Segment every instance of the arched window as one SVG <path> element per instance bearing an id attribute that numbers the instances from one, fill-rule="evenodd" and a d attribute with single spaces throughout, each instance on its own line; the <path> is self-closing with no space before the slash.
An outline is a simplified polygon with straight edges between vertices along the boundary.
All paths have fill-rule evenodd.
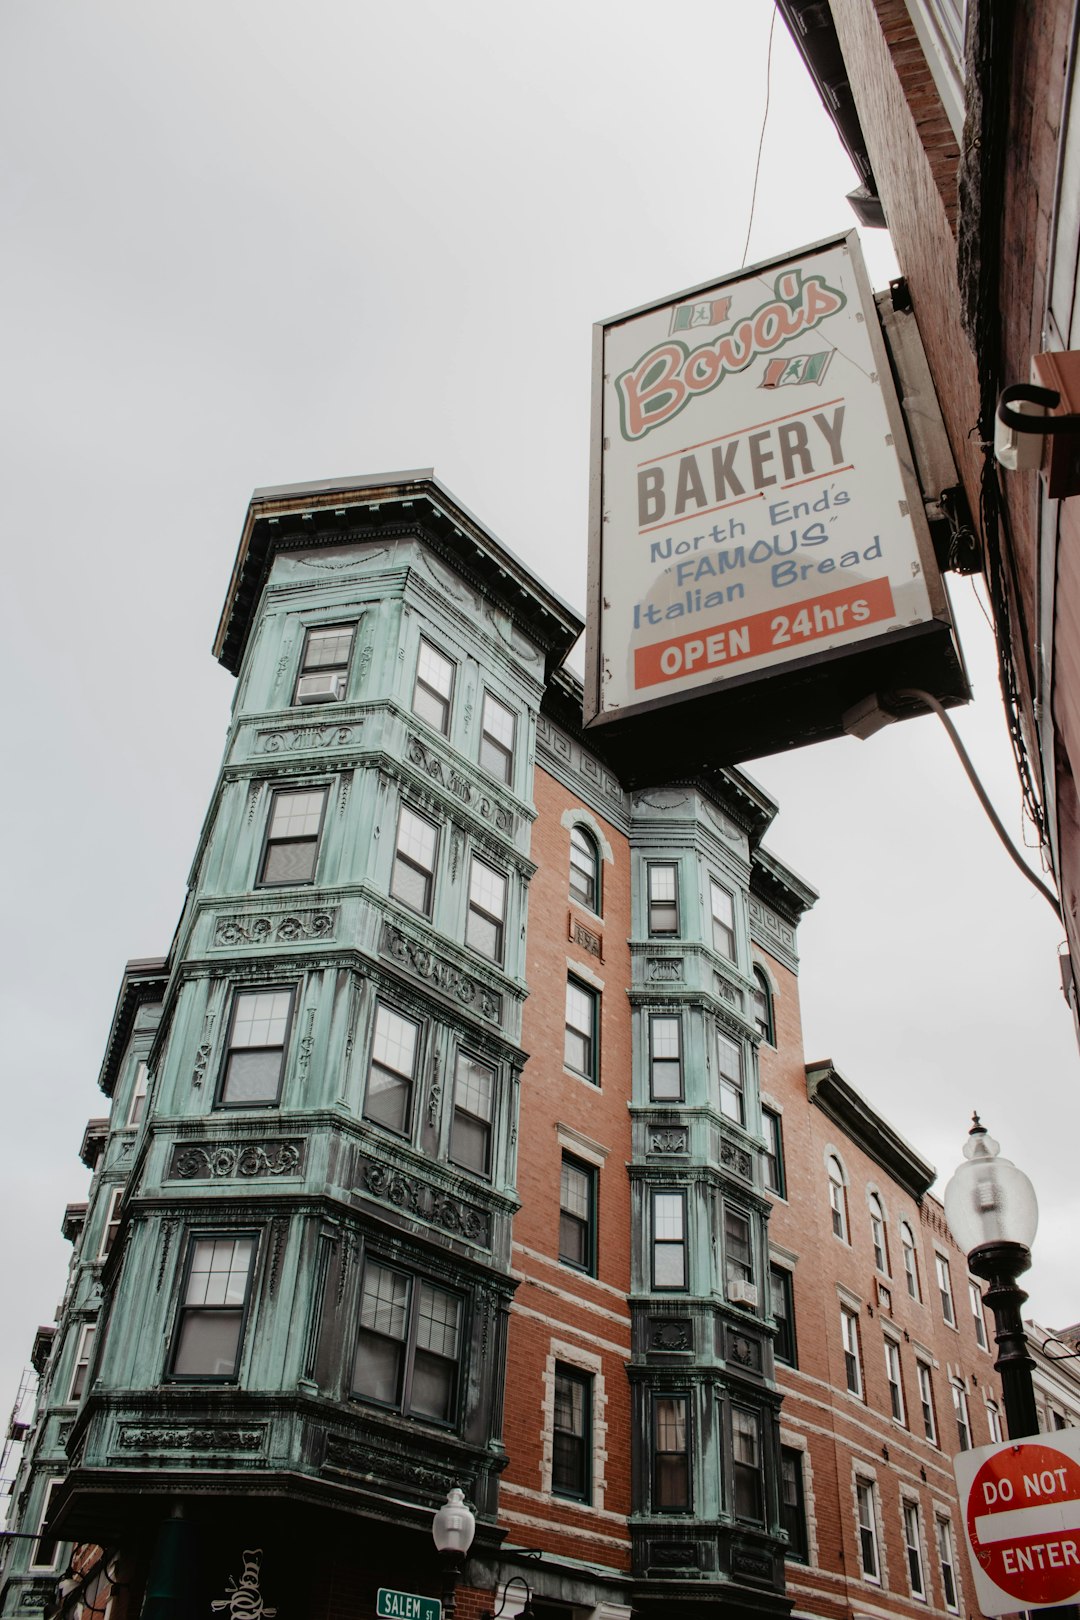
<path id="1" fill-rule="evenodd" d="M 829 1198 L 832 1216 L 832 1227 L 835 1235 L 843 1241 L 848 1242 L 848 1230 L 846 1196 L 844 1174 L 838 1159 L 833 1155 L 828 1155 L 827 1164 L 829 1187 Z"/>
<path id="2" fill-rule="evenodd" d="M 907 1289 L 910 1297 L 917 1301 L 921 1300 L 917 1253 L 914 1236 L 910 1226 L 906 1221 L 900 1223 L 900 1236 Z"/>
<path id="3" fill-rule="evenodd" d="M 569 890 L 572 899 L 596 913 L 600 913 L 600 853 L 594 838 L 582 827 L 576 823 L 571 830 Z"/>
<path id="4" fill-rule="evenodd" d="M 884 1274 L 889 1275 L 887 1236 L 885 1218 L 882 1204 L 877 1194 L 871 1193 L 868 1199 L 872 1241 L 876 1268 Z"/>
<path id="5" fill-rule="evenodd" d="M 772 993 L 767 978 L 760 968 L 754 967 L 754 988 L 752 992 L 752 1006 L 754 1023 L 763 1041 L 775 1047 Z"/>

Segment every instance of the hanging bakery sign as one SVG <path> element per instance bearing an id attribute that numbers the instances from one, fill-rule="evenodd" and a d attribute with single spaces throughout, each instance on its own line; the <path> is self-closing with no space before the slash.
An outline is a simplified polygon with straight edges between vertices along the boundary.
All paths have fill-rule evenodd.
<path id="1" fill-rule="evenodd" d="M 862 649 L 941 630 L 952 647 L 951 626 L 869 284 L 854 233 L 597 326 L 595 347 L 587 718 L 598 725 L 746 685 L 785 670 L 794 676 Z M 862 678 L 820 681 L 823 713 L 802 702 L 778 727 L 761 707 L 745 738 L 720 748 L 730 760 L 837 733 L 840 720 L 830 710 L 860 686 Z M 928 672 L 916 659 L 903 676 L 911 685 Z M 960 670 L 954 647 L 944 662 Z"/>

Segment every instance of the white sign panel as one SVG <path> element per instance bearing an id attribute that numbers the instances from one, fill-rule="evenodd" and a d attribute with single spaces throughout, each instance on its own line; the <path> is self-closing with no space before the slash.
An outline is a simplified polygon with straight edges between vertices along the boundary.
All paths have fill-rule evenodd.
<path id="1" fill-rule="evenodd" d="M 980 1609 L 987 1617 L 1073 1602 L 1080 1596 L 1080 1431 L 1068 1430 L 961 1452 L 953 1460 Z"/>
<path id="2" fill-rule="evenodd" d="M 597 718 L 609 717 L 830 650 L 864 643 L 936 617 L 922 559 L 927 555 L 921 504 L 896 452 L 903 436 L 872 299 L 854 234 L 602 327 L 599 489 L 594 491 L 594 597 Z"/>

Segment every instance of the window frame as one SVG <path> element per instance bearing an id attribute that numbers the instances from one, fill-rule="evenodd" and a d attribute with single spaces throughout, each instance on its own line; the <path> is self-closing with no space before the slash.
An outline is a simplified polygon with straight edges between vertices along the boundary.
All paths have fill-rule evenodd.
<path id="1" fill-rule="evenodd" d="M 735 893 L 710 874 L 709 881 L 711 932 L 711 942 L 714 953 L 735 964 L 738 959 L 738 946 L 735 899 Z M 716 899 L 718 895 L 724 896 L 730 906 L 730 923 L 720 916 L 716 908 Z M 718 929 L 721 937 L 718 942 Z"/>
<path id="2" fill-rule="evenodd" d="M 467 947 L 488 962 L 500 967 L 504 964 L 510 884 L 508 874 L 500 870 L 489 861 L 473 853 L 470 857 L 465 934 L 465 943 Z M 485 871 L 502 885 L 502 915 L 491 912 L 474 897 L 474 877 L 478 869 Z M 495 952 L 490 952 L 477 942 L 474 936 L 474 917 L 482 921 L 475 926 L 487 925 L 495 931 Z"/>
<path id="3" fill-rule="evenodd" d="M 417 915 L 430 918 L 432 914 L 441 829 L 431 818 L 420 813 L 403 799 L 399 807 L 389 891 L 391 897 Z M 433 835 L 430 867 L 425 867 L 418 858 L 402 850 L 402 829 L 406 818 L 423 825 Z M 418 906 L 397 888 L 399 864 L 410 873 L 419 874 L 424 884 L 424 905 Z"/>
<path id="4" fill-rule="evenodd" d="M 460 1168 L 489 1180 L 492 1174 L 495 1120 L 498 1098 L 498 1070 L 496 1065 L 486 1062 L 464 1046 L 459 1046 L 455 1055 L 450 1129 L 447 1153 L 449 1162 Z M 486 1118 L 461 1104 L 459 1100 L 459 1083 L 461 1079 L 461 1067 L 463 1062 L 485 1071 L 490 1077 L 490 1111 Z M 483 1167 L 479 1168 L 466 1158 L 455 1155 L 454 1147 L 456 1128 L 459 1116 L 473 1126 L 483 1128 L 485 1149 Z"/>
<path id="5" fill-rule="evenodd" d="M 258 1228 L 228 1229 L 208 1227 L 187 1229 L 187 1243 L 175 1316 L 168 1349 L 166 1381 L 174 1383 L 209 1385 L 237 1384 L 239 1380 L 246 1333 L 254 1294 L 254 1282 L 260 1235 Z M 187 1301 L 186 1297 L 190 1283 L 196 1251 L 199 1243 L 246 1242 L 250 1244 L 243 1300 L 239 1306 L 222 1304 L 216 1307 Z M 210 1309 L 237 1316 L 235 1352 L 232 1371 L 227 1373 L 202 1373 L 178 1372 L 175 1367 L 183 1346 L 185 1319 L 189 1311 Z"/>
<path id="6" fill-rule="evenodd" d="M 561 1499 L 591 1505 L 593 1493 L 593 1440 L 594 1374 L 568 1363 L 555 1361 L 552 1389 L 552 1441 L 551 1494 Z M 580 1485 L 556 1484 L 557 1453 L 558 1449 L 557 1439 L 560 1434 L 580 1443 Z M 582 1393 L 582 1432 L 579 1437 L 565 1427 L 559 1428 L 559 1380 Z"/>
<path id="7" fill-rule="evenodd" d="M 778 1328 L 773 1341 L 774 1358 L 783 1364 L 794 1368 L 798 1366 L 797 1341 L 794 1302 L 793 1271 L 770 1260 L 769 1271 L 770 1301 L 770 1313 Z M 776 1309 L 777 1279 L 781 1279 L 779 1291 L 782 1296 L 784 1309 L 779 1314 Z"/>
<path id="8" fill-rule="evenodd" d="M 42 1508 L 37 1525 L 37 1532 L 30 1557 L 28 1572 L 35 1573 L 54 1573 L 59 1569 L 61 1540 L 57 1537 L 47 1538 L 43 1535 L 53 1498 L 65 1481 L 63 1476 L 50 1476 L 46 1478 Z M 52 1557 L 50 1562 L 42 1562 L 40 1551 L 43 1542 L 46 1548 L 52 1547 Z"/>
<path id="9" fill-rule="evenodd" d="M 563 1065 L 567 1071 L 599 1089 L 601 1080 L 600 1067 L 600 1018 L 601 996 L 599 991 L 573 972 L 567 974 L 567 986 L 564 1034 Z M 570 1024 L 570 986 L 585 997 L 590 1010 L 590 1027 L 588 1031 L 579 1026 Z M 585 1043 L 586 1067 L 577 1068 L 569 1061 L 566 1038 L 567 1034 L 573 1034 Z"/>
<path id="10" fill-rule="evenodd" d="M 269 794 L 269 806 L 265 821 L 262 845 L 257 870 L 256 889 L 278 889 L 292 887 L 310 887 L 315 885 L 321 842 L 325 827 L 330 788 L 328 783 L 309 784 L 279 784 L 272 787 Z M 308 833 L 275 838 L 272 832 L 278 805 L 289 797 L 321 797 L 318 828 L 314 835 Z M 310 875 L 303 877 L 267 878 L 266 873 L 275 848 L 311 846 Z"/>
<path id="11" fill-rule="evenodd" d="M 753 1232 L 753 1224 L 747 1211 L 725 1201 L 723 1209 L 723 1258 L 725 1293 L 730 1297 L 732 1283 L 744 1283 L 754 1287 L 756 1278 Z M 745 1257 L 743 1253 L 743 1239 L 732 1231 L 734 1223 L 740 1223 L 745 1230 Z"/>
<path id="12" fill-rule="evenodd" d="M 974 1443 L 966 1387 L 963 1381 L 955 1375 L 951 1375 L 949 1380 L 960 1451 L 973 1450 Z"/>
<path id="13" fill-rule="evenodd" d="M 745 1129 L 746 1123 L 746 1082 L 744 1052 L 742 1046 L 717 1024 L 716 1029 L 717 1078 L 719 1109 L 722 1116 Z M 735 1064 L 733 1069 L 724 1066 L 724 1056 L 725 1044 L 735 1055 Z"/>
<path id="14" fill-rule="evenodd" d="M 753 971 L 754 988 L 751 993 L 751 1003 L 753 1019 L 762 1042 L 776 1048 L 774 1003 L 772 989 L 762 967 L 755 965 Z"/>
<path id="15" fill-rule="evenodd" d="M 969 1277 L 968 1282 L 969 1305 L 974 1322 L 976 1342 L 981 1350 L 988 1351 L 990 1347 L 983 1307 L 983 1298 L 980 1286 L 977 1281 Z"/>
<path id="16" fill-rule="evenodd" d="M 649 1071 L 649 1101 L 663 1103 L 680 1102 L 685 1101 L 682 1026 L 681 1013 L 653 1010 L 648 1013 Z M 668 1054 L 656 1055 L 656 1031 L 658 1023 L 674 1026 L 675 1036 L 675 1048 L 674 1057 Z M 674 1091 L 657 1090 L 658 1065 L 662 1065 L 660 1072 L 668 1076 L 674 1074 L 676 1086 Z"/>
<path id="17" fill-rule="evenodd" d="M 935 1511 L 935 1538 L 937 1543 L 939 1566 L 944 1606 L 950 1613 L 960 1613 L 959 1590 L 956 1568 L 955 1542 L 953 1538 L 951 1520 Z M 950 1587 L 952 1595 L 950 1600 Z"/>
<path id="18" fill-rule="evenodd" d="M 809 1538 L 806 1511 L 804 1472 L 805 1453 L 800 1448 L 780 1445 L 780 1516 L 782 1527 L 788 1532 L 788 1545 L 784 1557 L 803 1564 L 809 1564 Z M 793 1503 L 786 1500 L 787 1476 L 785 1466 L 790 1458 L 795 1464 L 791 1474 L 795 1484 L 795 1499 Z M 796 1535 L 792 1534 L 791 1525 L 793 1521 L 796 1527 Z"/>
<path id="19" fill-rule="evenodd" d="M 458 665 L 427 637 L 420 635 L 410 712 L 439 735 L 448 736 L 450 731 L 454 693 Z M 424 647 L 449 667 L 449 693 L 443 694 L 420 674 Z M 422 709 L 417 707 L 417 694 L 420 689 L 430 696 L 436 706 L 445 705 L 444 724 L 436 725 Z"/>
<path id="20" fill-rule="evenodd" d="M 646 875 L 647 935 L 651 938 L 680 938 L 682 908 L 680 902 L 679 862 L 675 860 L 648 860 L 646 864 Z M 672 897 L 654 895 L 654 879 L 663 873 L 671 873 Z M 673 926 L 657 926 L 654 917 L 654 908 L 670 909 L 673 914 Z"/>
<path id="21" fill-rule="evenodd" d="M 881 1586 L 881 1555 L 875 1485 L 873 1481 L 856 1475 L 856 1515 L 860 1560 L 860 1572 L 863 1579 L 875 1585 Z M 868 1548 L 872 1553 L 872 1560 L 867 1558 Z M 869 1509 L 865 1517 L 863 1512 L 864 1505 Z"/>
<path id="22" fill-rule="evenodd" d="M 918 1501 L 902 1496 L 901 1501 L 901 1515 L 910 1593 L 915 1600 L 926 1603 L 928 1598 L 922 1548 L 921 1516 Z"/>
<path id="23" fill-rule="evenodd" d="M 762 1414 L 757 1408 L 747 1406 L 739 1402 L 732 1402 L 731 1407 L 732 1462 L 732 1513 L 736 1522 L 763 1525 L 766 1518 L 765 1503 L 764 1450 Z M 752 1435 L 755 1455 L 753 1461 L 741 1460 L 738 1454 L 739 1427 L 737 1420 L 741 1418 L 749 1421 L 750 1428 L 742 1430 L 743 1436 Z M 740 1483 L 745 1488 L 749 1486 L 754 1502 L 754 1511 L 748 1512 L 740 1509 Z"/>
<path id="24" fill-rule="evenodd" d="M 917 1248 L 913 1229 L 906 1220 L 901 1220 L 899 1228 L 903 1262 L 908 1295 L 919 1304 L 922 1300 Z"/>
<path id="25" fill-rule="evenodd" d="M 650 1400 L 650 1487 L 652 1512 L 656 1514 L 689 1514 L 693 1512 L 693 1455 L 691 1402 L 689 1392 L 677 1390 L 671 1391 L 653 1391 Z M 662 1404 L 681 1407 L 684 1445 L 681 1450 L 674 1447 L 660 1447 L 661 1432 L 660 1409 Z M 662 1501 L 670 1486 L 661 1483 L 662 1458 L 682 1458 L 683 1493 L 680 1501 Z M 665 1431 L 672 1426 L 664 1424 Z"/>
<path id="26" fill-rule="evenodd" d="M 348 1398 L 383 1411 L 392 1411 L 410 1420 L 430 1424 L 446 1431 L 456 1431 L 460 1425 L 462 1394 L 466 1381 L 468 1302 L 462 1291 L 435 1281 L 422 1271 L 414 1271 L 374 1251 L 365 1254 L 360 1278 L 354 1352 L 348 1374 Z M 366 1283 L 372 1267 L 407 1281 L 404 1333 L 398 1336 L 363 1322 Z M 397 1393 L 394 1401 L 387 1401 L 356 1387 L 356 1370 L 365 1333 L 400 1346 L 396 1377 Z M 450 1357 L 419 1344 L 424 1288 L 455 1302 L 457 1308 L 455 1356 Z M 444 1418 L 415 1407 L 413 1397 L 418 1352 L 453 1367 L 448 1407 L 451 1415 Z"/>
<path id="27" fill-rule="evenodd" d="M 259 985 L 233 985 L 226 1033 L 215 1098 L 213 1106 L 215 1110 L 226 1110 L 277 1107 L 280 1103 L 284 1087 L 286 1067 L 295 1012 L 297 985 L 268 983 Z M 244 1001 L 262 995 L 280 995 L 288 995 L 289 1003 L 281 1045 L 234 1045 L 233 1040 L 235 1033 L 238 1009 Z M 227 1096 L 231 1059 L 234 1052 L 274 1052 L 280 1052 L 276 1091 L 273 1097 L 235 1100 Z"/>
<path id="28" fill-rule="evenodd" d="M 784 1157 L 782 1116 L 779 1112 L 763 1104 L 761 1110 L 765 1147 L 762 1157 L 762 1176 L 764 1189 L 786 1202 L 786 1167 Z M 768 1172 L 771 1166 L 775 1166 L 775 1175 L 771 1178 Z"/>
<path id="29" fill-rule="evenodd" d="M 426 1026 L 418 1019 L 404 1012 L 391 1000 L 377 995 L 371 1022 L 371 1032 L 361 1115 L 364 1120 L 405 1140 L 411 1138 L 418 1076 L 422 1058 Z M 411 1073 L 396 1069 L 375 1057 L 376 1042 L 379 1038 L 379 1015 L 384 1011 L 392 1017 L 412 1026 L 416 1033 L 413 1048 Z M 376 1066 L 383 1072 L 404 1083 L 406 1100 L 404 1124 L 399 1127 L 368 1111 L 372 1071 Z"/>
<path id="30" fill-rule="evenodd" d="M 859 1317 L 856 1311 L 847 1305 L 840 1304 L 842 1341 L 845 1371 L 845 1387 L 848 1393 L 861 1400 L 865 1400 L 865 1385 L 861 1368 L 861 1348 L 859 1330 Z"/>
<path id="31" fill-rule="evenodd" d="M 830 1153 L 827 1157 L 826 1164 L 831 1215 L 831 1226 L 834 1237 L 850 1246 L 850 1223 L 848 1218 L 847 1185 L 842 1165 L 836 1154 Z"/>
<path id="32" fill-rule="evenodd" d="M 98 1264 L 105 1262 L 114 1247 L 121 1226 L 120 1209 L 125 1189 L 124 1183 L 110 1188 L 105 1220 L 96 1258 Z"/>
<path id="33" fill-rule="evenodd" d="M 902 1362 L 899 1342 L 886 1332 L 883 1337 L 887 1384 L 889 1389 L 891 1415 L 894 1421 L 903 1427 L 907 1428 L 906 1404 L 903 1383 Z"/>
<path id="34" fill-rule="evenodd" d="M 955 1301 L 951 1283 L 951 1271 L 948 1258 L 935 1250 L 935 1274 L 943 1320 L 950 1327 L 958 1329 Z"/>
<path id="35" fill-rule="evenodd" d="M 684 1293 L 688 1291 L 689 1280 L 687 1229 L 687 1193 L 685 1188 L 672 1187 L 668 1188 L 656 1187 L 650 1189 L 651 1263 L 650 1291 L 664 1293 Z M 680 1209 L 679 1222 L 680 1234 L 678 1238 L 660 1238 L 657 1234 L 658 1201 L 663 1198 L 671 1200 Z M 657 1283 L 657 1261 L 660 1250 L 680 1252 L 682 1280 L 676 1283 Z"/>
<path id="36" fill-rule="evenodd" d="M 134 1081 L 125 1129 L 137 1129 L 144 1115 L 148 1092 L 148 1063 L 146 1059 L 139 1059 L 136 1064 Z"/>
<path id="37" fill-rule="evenodd" d="M 598 842 L 592 831 L 581 822 L 575 821 L 570 828 L 570 847 L 568 891 L 570 901 L 597 916 L 602 916 L 602 853 Z M 575 873 L 585 875 L 582 887 L 586 892 L 582 893 L 574 892 Z M 580 858 L 575 861 L 575 851 Z"/>
<path id="38" fill-rule="evenodd" d="M 76 1404 L 81 1401 L 90 1381 L 90 1369 L 96 1335 L 97 1323 L 96 1321 L 81 1323 L 67 1399 L 67 1404 Z"/>
<path id="39" fill-rule="evenodd" d="M 305 636 L 294 685 L 291 707 L 312 707 L 325 703 L 336 703 L 347 701 L 350 668 L 356 637 L 357 621 L 343 624 L 313 624 L 305 626 Z M 309 669 L 307 665 L 308 652 L 314 637 L 346 633 L 350 635 L 345 658 L 334 663 L 316 665 Z M 336 675 L 339 688 L 333 696 L 300 699 L 300 690 L 303 680 L 317 674 Z"/>
<path id="40" fill-rule="evenodd" d="M 879 1195 L 871 1190 L 867 1196 L 875 1269 L 887 1277 L 891 1277 L 889 1261 L 887 1226 L 884 1208 Z"/>
<path id="41" fill-rule="evenodd" d="M 916 1357 L 917 1381 L 923 1424 L 924 1437 L 928 1443 L 938 1447 L 938 1434 L 931 1368 L 923 1358 Z"/>
<path id="42" fill-rule="evenodd" d="M 985 1401 L 990 1442 L 994 1444 L 1000 1443 L 1005 1439 L 1001 1418 L 1001 1407 L 993 1396 L 987 1395 Z"/>
<path id="43" fill-rule="evenodd" d="M 597 1273 L 598 1245 L 597 1221 L 599 1172 L 597 1167 L 563 1149 L 561 1156 L 560 1168 L 558 1262 L 581 1274 L 595 1277 Z M 581 1177 L 585 1187 L 586 1213 L 584 1218 L 564 1203 L 564 1181 L 568 1170 Z M 584 1262 L 579 1261 L 564 1251 L 563 1235 L 564 1221 L 573 1224 L 583 1237 Z"/>
<path id="44" fill-rule="evenodd" d="M 478 763 L 483 770 L 496 781 L 507 787 L 513 786 L 516 757 L 518 715 L 489 689 L 485 687 L 481 707 L 481 718 Z M 511 741 L 509 747 L 488 728 L 488 702 L 508 716 L 511 723 Z M 495 770 L 489 762 L 489 753 L 502 761 L 502 771 Z"/>

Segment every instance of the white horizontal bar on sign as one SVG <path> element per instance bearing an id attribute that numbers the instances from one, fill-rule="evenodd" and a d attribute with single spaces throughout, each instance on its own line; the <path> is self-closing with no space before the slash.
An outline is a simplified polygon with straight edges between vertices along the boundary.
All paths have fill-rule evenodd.
<path id="1" fill-rule="evenodd" d="M 1080 1530 L 1080 1500 L 1071 1500 L 1054 1504 L 1045 1504 L 1009 1510 L 994 1514 L 977 1516 L 975 1522 L 975 1535 L 980 1544 L 1006 1540 L 1013 1540 L 1032 1535 L 1043 1535 L 1057 1531 Z"/>

